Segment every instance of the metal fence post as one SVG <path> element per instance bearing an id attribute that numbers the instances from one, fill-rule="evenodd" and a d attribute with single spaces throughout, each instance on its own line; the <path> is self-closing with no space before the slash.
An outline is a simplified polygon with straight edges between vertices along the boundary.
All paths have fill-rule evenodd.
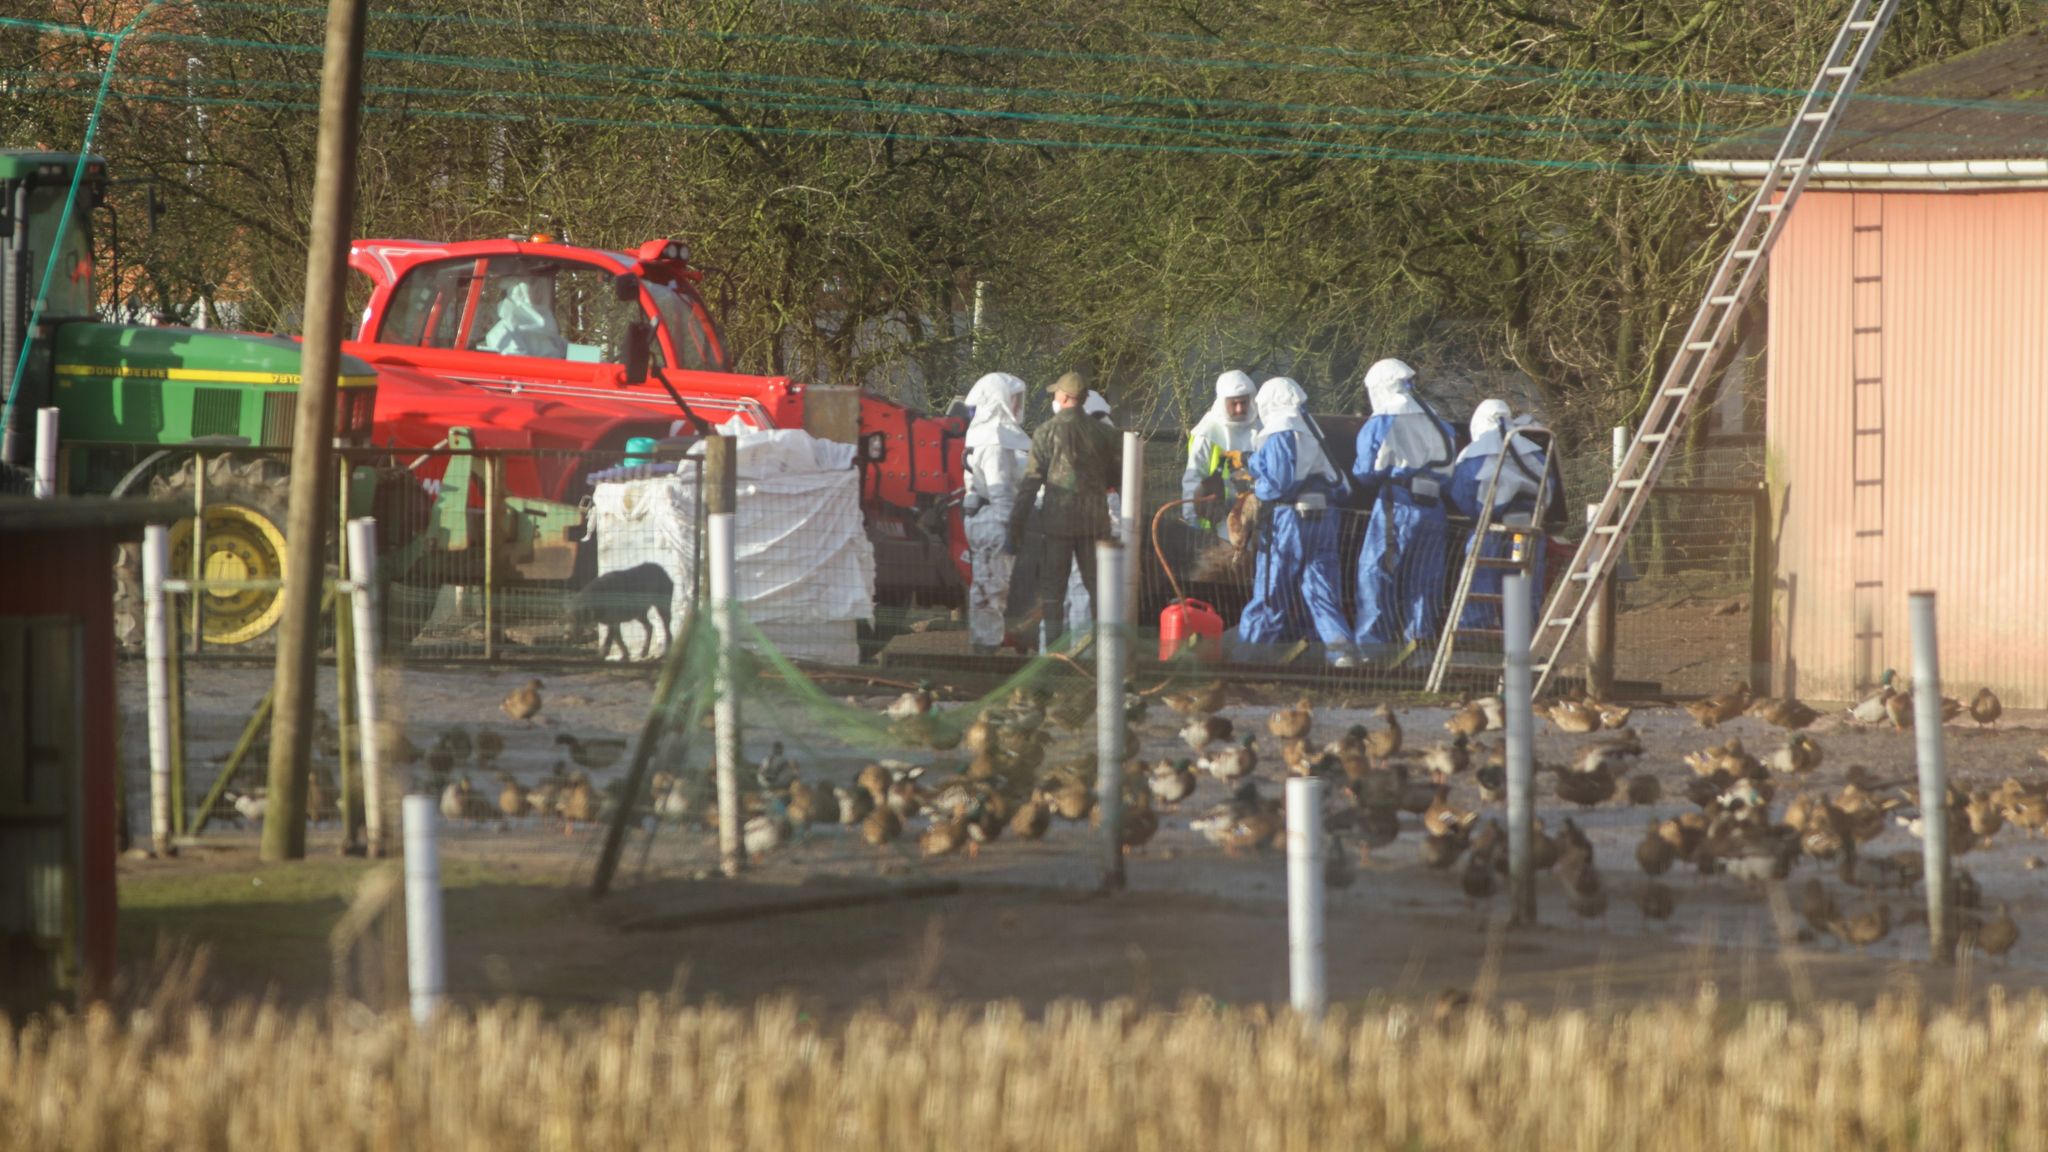
<path id="1" fill-rule="evenodd" d="M 1327 1003 L 1324 946 L 1324 840 L 1322 824 L 1322 795 L 1325 781 L 1314 777 L 1290 777 L 1285 785 L 1290 994 L 1293 1011 L 1310 1020 L 1320 1019 Z"/>
<path id="2" fill-rule="evenodd" d="M 1533 679 L 1530 661 L 1532 615 L 1526 577 L 1517 573 L 1506 576 L 1503 582 L 1503 613 L 1505 653 L 1504 693 L 1503 691 L 1511 889 L 1514 923 L 1535 924 L 1536 904 L 1533 870 Z"/>
<path id="3" fill-rule="evenodd" d="M 357 718 L 364 805 L 366 852 L 372 858 L 382 858 L 387 850 L 383 805 L 385 754 L 379 717 L 380 707 L 376 687 L 380 654 L 375 579 L 377 559 L 376 520 L 366 517 L 350 520 L 347 525 L 348 557 L 353 585 L 352 604 Z"/>
<path id="4" fill-rule="evenodd" d="M 168 624 L 164 584 L 168 562 L 168 529 L 162 525 L 145 526 L 142 553 L 150 776 L 152 850 L 161 857 L 172 853 L 170 688 L 167 662 Z"/>
<path id="5" fill-rule="evenodd" d="M 33 478 L 33 494 L 36 499 L 50 499 L 57 495 L 58 447 L 60 408 L 47 407 L 38 409 Z"/>
<path id="6" fill-rule="evenodd" d="M 1101 887 L 1120 890 L 1125 884 L 1121 839 L 1123 767 L 1127 752 L 1125 745 L 1125 690 L 1128 636 L 1123 575 L 1124 549 L 1113 540 L 1098 541 L 1096 551 L 1097 574 L 1095 598 L 1097 666 L 1097 804 L 1102 817 L 1103 847 Z"/>
<path id="7" fill-rule="evenodd" d="M 1950 918 L 1951 864 L 1948 845 L 1948 804 L 1936 617 L 1936 596 L 1931 590 L 1909 593 L 1912 650 L 1914 722 L 1920 796 L 1924 870 L 1931 959 L 1939 964 L 1953 961 L 1954 925 Z"/>
<path id="8" fill-rule="evenodd" d="M 485 514 L 483 529 L 483 556 L 484 582 L 482 592 L 482 612 L 484 631 L 484 656 L 487 661 L 494 658 L 496 645 L 494 592 L 497 579 L 497 557 L 500 486 L 498 482 L 498 456 L 485 458 L 483 470 Z"/>
<path id="9" fill-rule="evenodd" d="M 412 1015 L 417 1025 L 427 1025 L 438 1008 L 445 991 L 445 960 L 442 898 L 437 838 L 438 797 L 408 794 L 403 800 L 404 869 L 407 924 L 408 980 Z"/>
<path id="10" fill-rule="evenodd" d="M 1134 642 L 1143 602 L 1143 543 L 1146 526 L 1144 512 L 1144 443 L 1138 431 L 1125 431 L 1123 436 L 1122 478 L 1119 491 L 1122 538 L 1127 563 L 1124 587 L 1124 599 L 1131 622 Z"/>
<path id="11" fill-rule="evenodd" d="M 717 644 L 714 754 L 715 758 L 721 870 L 728 876 L 737 876 L 744 864 L 738 787 L 741 746 L 741 722 L 736 667 L 735 568 L 736 440 L 722 436 L 706 439 L 707 550 L 709 561 L 709 594 Z"/>

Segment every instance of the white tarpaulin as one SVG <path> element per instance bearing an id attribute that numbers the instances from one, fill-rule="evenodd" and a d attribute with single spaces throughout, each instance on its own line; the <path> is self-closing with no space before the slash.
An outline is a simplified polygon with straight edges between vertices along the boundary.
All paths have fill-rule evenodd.
<path id="1" fill-rule="evenodd" d="M 873 618 L 876 565 L 859 508 L 859 473 L 852 466 L 853 446 L 814 438 L 801 430 L 758 431 L 735 422 L 720 431 L 737 437 L 736 578 L 739 611 L 788 656 L 834 663 L 858 662 L 855 623 Z M 674 616 L 678 623 L 691 596 L 697 561 L 698 488 L 692 472 L 683 475 L 597 484 L 589 521 L 597 536 L 600 575 L 653 561 L 662 564 L 675 582 Z"/>

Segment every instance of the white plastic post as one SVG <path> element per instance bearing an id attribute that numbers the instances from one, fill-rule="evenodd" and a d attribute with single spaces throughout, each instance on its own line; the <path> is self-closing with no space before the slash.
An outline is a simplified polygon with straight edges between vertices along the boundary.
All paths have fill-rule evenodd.
<path id="1" fill-rule="evenodd" d="M 348 559 L 354 588 L 351 594 L 354 635 L 357 719 L 360 747 L 367 856 L 382 858 L 387 852 L 383 809 L 384 747 L 379 720 L 377 673 L 379 658 L 375 574 L 377 561 L 376 522 L 372 517 L 351 519 L 347 526 Z"/>
<path id="2" fill-rule="evenodd" d="M 1503 692 L 1508 809 L 1509 852 L 1513 918 L 1516 923 L 1533 924 L 1537 918 L 1533 866 L 1534 807 L 1533 802 L 1533 678 L 1530 658 L 1532 611 L 1525 576 L 1516 572 L 1503 579 L 1503 608 L 1505 663 Z"/>
<path id="3" fill-rule="evenodd" d="M 1951 866 L 1948 844 L 1948 813 L 1941 687 L 1939 675 L 1935 593 L 1929 590 L 1908 593 L 1912 649 L 1914 723 L 1922 820 L 1924 884 L 1926 891 L 1931 959 L 1939 964 L 1953 961 L 1954 926 L 1949 914 Z"/>
<path id="4" fill-rule="evenodd" d="M 1613 426 L 1611 433 L 1611 469 L 1615 472 L 1619 472 L 1626 454 L 1630 439 L 1627 429 L 1621 426 Z"/>
<path id="5" fill-rule="evenodd" d="M 735 611 L 736 557 L 734 510 L 736 498 L 736 443 L 730 438 L 720 437 L 707 442 L 707 533 L 710 608 L 717 639 L 714 749 L 721 870 L 726 876 L 737 876 L 744 864 L 738 781 L 741 734 L 734 651 L 737 644 Z"/>
<path id="6" fill-rule="evenodd" d="M 406 795 L 402 808 L 409 989 L 412 1014 L 416 1024 L 423 1026 L 431 1020 L 445 994 L 445 956 L 442 899 L 437 837 L 439 816 L 438 798 L 430 795 Z"/>
<path id="7" fill-rule="evenodd" d="M 1121 526 L 1121 540 L 1125 551 L 1124 598 L 1134 625 L 1142 602 L 1143 554 L 1141 549 L 1145 525 L 1143 519 L 1144 495 L 1143 441 L 1136 431 L 1125 431 L 1123 437 L 1122 478 L 1119 491 Z"/>
<path id="8" fill-rule="evenodd" d="M 1095 599 L 1098 701 L 1097 706 L 1098 749 L 1097 804 L 1102 816 L 1103 846 L 1101 886 L 1106 889 L 1123 888 L 1125 879 L 1120 836 L 1125 733 L 1124 698 L 1127 664 L 1126 656 L 1127 636 L 1123 581 L 1124 551 L 1117 542 L 1105 540 L 1097 543 L 1097 574 Z"/>
<path id="9" fill-rule="evenodd" d="M 1325 896 L 1322 797 L 1324 782 L 1316 777 L 1290 777 L 1285 786 L 1290 993 L 1293 1010 L 1310 1021 L 1320 1019 L 1327 1004 L 1324 946 Z"/>
<path id="10" fill-rule="evenodd" d="M 164 583 L 168 572 L 168 529 L 162 525 L 145 526 L 142 553 L 147 693 L 147 721 L 150 770 L 150 801 L 152 849 L 159 857 L 172 854 L 171 737 L 171 705 L 168 663 L 169 631 Z"/>
<path id="11" fill-rule="evenodd" d="M 48 499 L 56 496 L 56 488 L 60 410 L 54 407 L 46 407 L 38 410 L 34 465 L 34 498 Z"/>

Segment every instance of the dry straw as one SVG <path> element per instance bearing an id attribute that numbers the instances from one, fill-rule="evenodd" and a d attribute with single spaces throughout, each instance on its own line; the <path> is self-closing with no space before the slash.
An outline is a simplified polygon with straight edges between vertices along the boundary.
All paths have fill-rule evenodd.
<path id="1" fill-rule="evenodd" d="M 1961 1013 L 1894 999 L 1869 1010 L 1829 1005 L 1804 1013 L 1773 1003 L 1732 1011 L 1710 997 L 1604 1012 L 1469 1011 L 1441 1020 L 1405 1007 L 1332 1011 L 1319 1031 L 1287 1017 L 1191 1002 L 1175 1013 L 1058 1004 L 1036 1020 L 1015 1006 L 933 1006 L 858 1013 L 836 1029 L 813 1026 L 786 1002 L 745 1009 L 684 1006 L 654 998 L 600 1013 L 552 1017 L 533 1004 L 508 1002 L 448 1014 L 430 1029 L 342 1005 L 295 1013 L 271 1007 L 137 1011 L 123 1023 L 109 1011 L 0 1027 L 0 1146 L 12 1149 L 530 1149 L 697 1148 L 898 1152 L 905 1149 L 1289 1150 L 1406 1148 L 2025 1149 L 2048 1147 L 2048 998 L 2012 1003 L 1994 989 L 1981 1011 Z"/>

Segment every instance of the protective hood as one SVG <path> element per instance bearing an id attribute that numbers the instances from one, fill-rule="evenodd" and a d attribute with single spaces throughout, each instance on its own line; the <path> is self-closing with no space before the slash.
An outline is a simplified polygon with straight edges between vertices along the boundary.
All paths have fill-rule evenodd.
<path id="1" fill-rule="evenodd" d="M 1292 378 L 1276 377 L 1266 381 L 1258 391 L 1256 405 L 1262 425 L 1256 444 L 1262 446 L 1273 435 L 1286 431 L 1295 432 L 1295 470 L 1298 477 L 1319 474 L 1331 480 L 1339 480 L 1338 473 L 1323 451 L 1320 439 L 1304 410 L 1307 402 L 1305 390 Z"/>
<path id="2" fill-rule="evenodd" d="M 1400 415 L 1425 411 L 1412 394 L 1416 372 L 1402 360 L 1389 358 L 1380 360 L 1370 367 L 1364 379 L 1373 415 Z"/>
<path id="3" fill-rule="evenodd" d="M 1098 392 L 1090 390 L 1083 404 L 1083 410 L 1086 415 L 1097 417 L 1108 423 L 1112 413 L 1111 407 L 1105 398 Z"/>
<path id="4" fill-rule="evenodd" d="M 1228 400 L 1253 397 L 1255 392 L 1254 384 L 1249 375 L 1239 370 L 1232 370 L 1219 375 L 1215 387 L 1215 400 L 1205 418 L 1239 426 L 1254 423 L 1257 418 L 1248 404 L 1245 418 L 1233 421 L 1228 412 Z"/>
<path id="5" fill-rule="evenodd" d="M 1012 374 L 997 372 L 985 375 L 974 384 L 965 401 L 973 413 L 965 438 L 965 446 L 970 449 L 981 447 L 1000 447 L 1022 452 L 1029 452 L 1031 441 L 1018 419 L 1015 410 L 1026 390 L 1025 382 Z"/>
<path id="6" fill-rule="evenodd" d="M 1498 457 L 1499 479 L 1495 482 L 1493 506 L 1497 510 L 1504 508 L 1520 497 L 1533 496 L 1540 490 L 1546 468 L 1543 454 L 1530 441 L 1520 438 L 1509 441 L 1508 431 L 1537 427 L 1531 417 L 1512 418 L 1510 406 L 1497 399 L 1487 399 L 1476 407 L 1471 421 L 1472 443 L 1458 455 L 1459 464 L 1475 458 L 1490 461 L 1481 467 L 1481 495 L 1495 467 L 1491 460 Z M 1512 449 L 1503 456 L 1503 445 Z"/>

